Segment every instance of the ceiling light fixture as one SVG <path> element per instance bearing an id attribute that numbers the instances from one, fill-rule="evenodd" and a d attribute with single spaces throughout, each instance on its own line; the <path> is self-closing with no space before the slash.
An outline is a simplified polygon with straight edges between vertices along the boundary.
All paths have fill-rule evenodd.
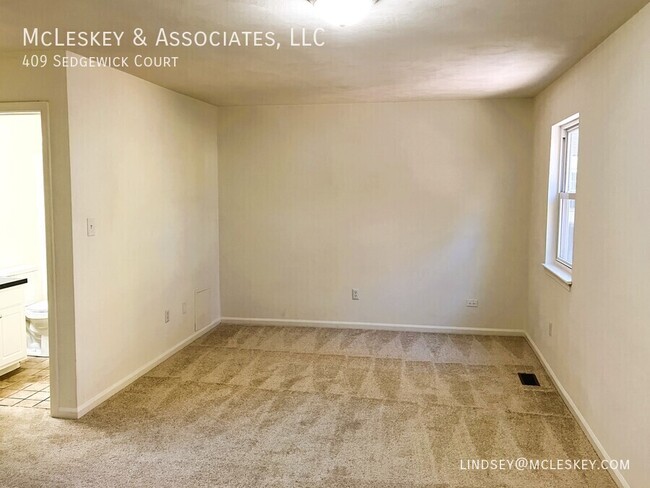
<path id="1" fill-rule="evenodd" d="M 347 26 L 355 24 L 361 21 L 369 12 L 373 4 L 377 3 L 380 0 L 307 0 L 312 4 L 322 19 L 332 24 L 339 26 Z"/>

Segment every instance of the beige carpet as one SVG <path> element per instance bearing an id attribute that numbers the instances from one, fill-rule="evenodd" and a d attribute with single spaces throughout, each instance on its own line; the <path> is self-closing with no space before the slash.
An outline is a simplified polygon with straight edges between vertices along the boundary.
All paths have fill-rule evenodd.
<path id="1" fill-rule="evenodd" d="M 298 328 L 223 326 L 193 343 L 78 422 L 50 419 L 43 410 L 0 407 L 0 487 L 27 487 L 437 487 L 614 488 L 611 478 L 604 471 L 472 471 L 460 469 L 463 459 L 598 459 L 595 453 L 563 403 L 527 343 L 522 338 Z M 535 372 L 542 383 L 540 388 L 522 387 L 517 376 L 518 371 Z"/>

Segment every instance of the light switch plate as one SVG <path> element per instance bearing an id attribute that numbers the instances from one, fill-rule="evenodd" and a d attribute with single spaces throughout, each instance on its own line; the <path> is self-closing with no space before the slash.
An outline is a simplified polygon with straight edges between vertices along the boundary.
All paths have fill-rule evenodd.
<path id="1" fill-rule="evenodd" d="M 88 218 L 87 221 L 87 236 L 91 237 L 96 235 L 96 230 L 95 219 L 93 218 Z"/>

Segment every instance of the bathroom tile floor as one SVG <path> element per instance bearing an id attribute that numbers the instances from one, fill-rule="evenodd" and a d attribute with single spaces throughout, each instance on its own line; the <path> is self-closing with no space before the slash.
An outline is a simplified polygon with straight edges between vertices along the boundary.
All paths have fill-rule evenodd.
<path id="1" fill-rule="evenodd" d="M 50 409 L 49 358 L 33 357 L 28 357 L 26 360 L 21 362 L 21 367 L 0 377 L 0 406 L 37 408 Z"/>

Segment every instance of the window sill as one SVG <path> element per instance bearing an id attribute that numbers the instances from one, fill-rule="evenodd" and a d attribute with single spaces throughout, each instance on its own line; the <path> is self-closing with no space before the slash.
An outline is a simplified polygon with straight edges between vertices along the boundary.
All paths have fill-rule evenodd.
<path id="1" fill-rule="evenodd" d="M 572 284 L 572 277 L 570 273 L 562 269 L 558 266 L 551 264 L 546 263 L 542 263 L 542 265 L 546 271 L 549 276 L 550 276 L 566 287 L 570 291 Z"/>

